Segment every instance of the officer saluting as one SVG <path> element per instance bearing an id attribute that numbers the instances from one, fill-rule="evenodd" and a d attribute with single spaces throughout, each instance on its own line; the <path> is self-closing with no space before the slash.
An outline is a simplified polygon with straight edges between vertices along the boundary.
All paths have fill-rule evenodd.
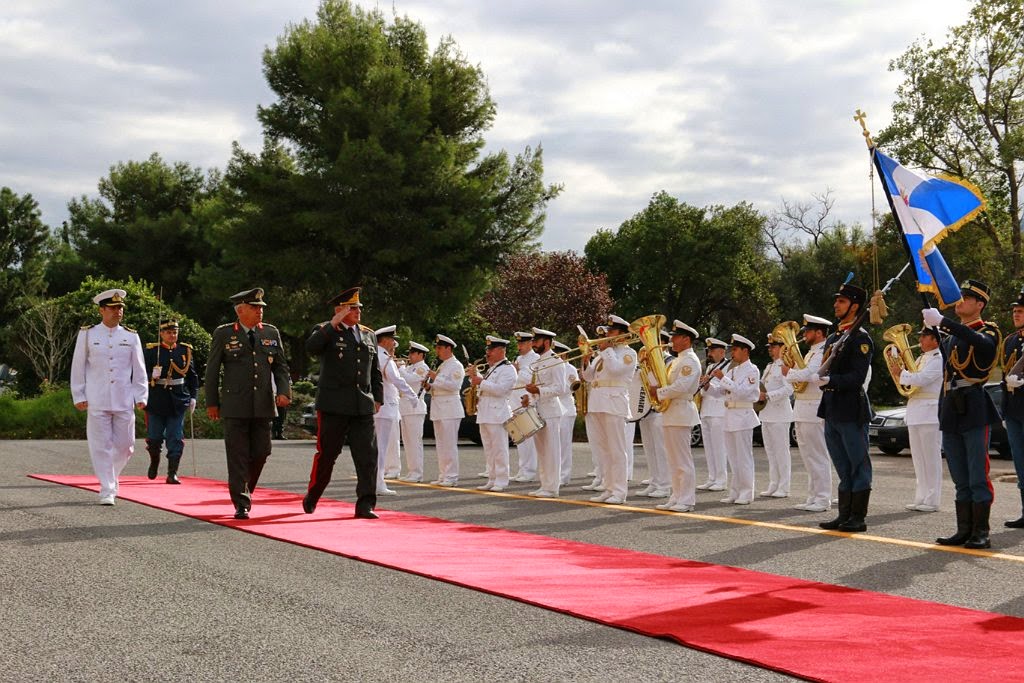
<path id="1" fill-rule="evenodd" d="M 237 519 L 248 519 L 252 493 L 271 450 L 271 422 L 278 408 L 290 404 L 290 379 L 282 342 L 277 328 L 262 322 L 265 305 L 263 288 L 254 288 L 230 296 L 238 319 L 217 328 L 212 335 L 210 355 L 205 375 L 207 414 L 212 420 L 222 420 L 225 438 L 229 490 Z"/>
<path id="2" fill-rule="evenodd" d="M 159 324 L 160 342 L 147 344 L 144 353 L 145 364 L 150 386 L 148 403 L 146 407 L 147 447 L 150 457 L 150 465 L 147 473 L 148 479 L 155 479 L 159 466 L 162 442 L 166 439 L 168 464 L 166 484 L 180 484 L 177 473 L 184 446 L 184 424 L 186 410 L 194 412 L 199 384 L 198 376 L 194 367 L 192 346 L 185 343 L 178 343 L 179 326 L 177 321 L 172 319 Z"/>

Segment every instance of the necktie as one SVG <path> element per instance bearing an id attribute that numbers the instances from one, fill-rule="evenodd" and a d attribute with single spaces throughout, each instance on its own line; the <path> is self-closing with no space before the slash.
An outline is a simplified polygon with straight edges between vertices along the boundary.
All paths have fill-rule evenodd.
<path id="1" fill-rule="evenodd" d="M 248 332 L 248 338 L 250 342 L 251 347 L 255 350 L 256 346 L 256 335 L 254 330 L 250 329 Z"/>

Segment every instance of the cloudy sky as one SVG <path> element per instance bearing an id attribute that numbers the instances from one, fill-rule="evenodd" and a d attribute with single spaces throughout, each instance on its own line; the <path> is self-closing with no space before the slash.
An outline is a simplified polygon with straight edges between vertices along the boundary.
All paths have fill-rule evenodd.
<path id="1" fill-rule="evenodd" d="M 655 0 L 504 0 L 398 0 L 357 4 L 410 16 L 424 23 L 432 44 L 451 34 L 471 62 L 481 64 L 499 109 L 495 125 L 487 135 L 489 146 L 514 151 L 543 144 L 547 181 L 564 183 L 565 191 L 550 207 L 543 247 L 580 250 L 597 228 L 613 228 L 646 206 L 652 194 L 663 189 L 693 206 L 749 201 L 766 212 L 831 188 L 836 199 L 835 216 L 848 222 L 869 222 L 870 190 L 864 144 L 852 116 L 856 108 L 867 110 L 872 131 L 885 126 L 900 75 L 888 72 L 888 63 L 921 36 L 944 42 L 947 29 L 967 19 L 967 0 Z M 254 110 L 274 100 L 261 75 L 261 53 L 289 24 L 313 17 L 318 0 L 181 0 L 171 3 L 142 0 L 4 0 L 0 24 L 0 184 L 37 198 L 47 224 L 60 226 L 70 197 L 96 194 L 97 181 L 118 161 L 141 160 L 158 151 L 167 162 L 184 161 L 207 168 L 225 166 L 232 141 L 257 150 L 262 136 Z"/>

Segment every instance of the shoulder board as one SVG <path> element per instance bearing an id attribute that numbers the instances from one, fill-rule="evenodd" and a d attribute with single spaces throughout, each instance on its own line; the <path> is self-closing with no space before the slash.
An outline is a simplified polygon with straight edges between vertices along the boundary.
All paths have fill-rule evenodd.
<path id="1" fill-rule="evenodd" d="M 189 349 L 194 349 L 194 348 L 191 344 L 187 343 L 179 343 L 179 345 L 185 347 Z"/>
<path id="2" fill-rule="evenodd" d="M 229 327 L 233 327 L 235 323 L 231 322 L 233 323 L 226 323 L 219 326 L 214 330 L 216 331 Z"/>
<path id="3" fill-rule="evenodd" d="M 267 323 L 263 322 L 262 325 L 264 328 L 268 328 L 276 330 L 277 329 L 274 325 Z"/>
<path id="4" fill-rule="evenodd" d="M 359 328 L 363 331 L 368 332 L 373 332 L 373 330 L 365 325 L 359 324 Z"/>
<path id="5" fill-rule="evenodd" d="M 87 325 L 89 324 L 81 326 L 80 330 L 88 330 L 95 326 L 96 325 Z"/>
<path id="6" fill-rule="evenodd" d="M 130 333 L 137 334 L 136 330 L 127 326 L 122 325 L 123 329 Z"/>
<path id="7" fill-rule="evenodd" d="M 155 342 L 151 343 L 147 343 L 145 347 L 146 349 L 150 349 L 155 348 L 159 346 L 159 342 Z"/>

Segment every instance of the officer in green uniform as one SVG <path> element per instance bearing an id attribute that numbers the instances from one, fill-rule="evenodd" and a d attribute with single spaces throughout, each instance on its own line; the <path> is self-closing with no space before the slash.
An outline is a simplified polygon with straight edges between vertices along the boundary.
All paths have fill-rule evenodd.
<path id="1" fill-rule="evenodd" d="M 360 287 L 353 287 L 342 292 L 327 303 L 335 309 L 331 319 L 315 326 L 306 342 L 306 350 L 320 358 L 320 375 L 316 399 L 317 421 L 317 449 L 313 460 L 308 491 L 302 502 L 304 513 L 313 513 L 319 499 L 330 482 L 335 462 L 346 441 L 349 445 L 357 476 L 355 518 L 375 519 L 377 451 L 373 417 L 383 402 L 383 381 L 378 359 L 377 340 L 372 330 L 360 324 L 362 305 L 359 300 Z"/>
<path id="2" fill-rule="evenodd" d="M 224 428 L 229 490 L 237 519 L 247 519 L 251 504 L 251 493 L 255 488 L 264 465 L 271 452 L 271 422 L 278 408 L 290 404 L 290 379 L 282 341 L 277 328 L 262 322 L 265 305 L 263 288 L 256 288 L 238 293 L 231 297 L 238 318 L 235 322 L 219 326 L 212 335 L 210 356 L 205 376 L 207 413 L 212 420 L 222 420 Z"/>
<path id="3" fill-rule="evenodd" d="M 159 324 L 160 342 L 147 344 L 144 353 L 144 360 L 149 381 L 149 401 L 146 406 L 147 450 L 150 456 L 150 463 L 147 475 L 149 479 L 155 479 L 159 467 L 162 444 L 166 439 L 168 464 L 166 484 L 180 484 L 177 474 L 184 447 L 184 425 L 186 412 L 194 411 L 198 392 L 199 382 L 193 361 L 193 348 L 187 343 L 178 343 L 179 326 L 177 321 L 172 319 Z"/>

